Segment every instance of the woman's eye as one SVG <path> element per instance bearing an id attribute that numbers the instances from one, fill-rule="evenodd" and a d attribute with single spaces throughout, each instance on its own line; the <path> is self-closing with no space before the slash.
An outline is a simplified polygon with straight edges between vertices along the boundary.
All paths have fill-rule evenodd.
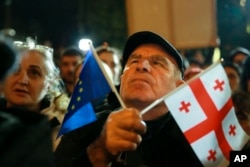
<path id="1" fill-rule="evenodd" d="M 33 78 L 41 76 L 40 72 L 34 69 L 30 69 L 29 71 L 28 69 L 28 75 L 32 78 Z"/>

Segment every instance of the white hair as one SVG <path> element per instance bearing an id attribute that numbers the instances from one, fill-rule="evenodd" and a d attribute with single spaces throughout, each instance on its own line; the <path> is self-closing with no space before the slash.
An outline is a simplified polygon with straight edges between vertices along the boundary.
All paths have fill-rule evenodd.
<path id="1" fill-rule="evenodd" d="M 20 52 L 33 52 L 31 51 L 37 52 L 43 56 L 45 60 L 45 64 L 47 72 L 47 79 L 49 80 L 50 88 L 49 92 L 47 94 L 48 96 L 53 97 L 60 95 L 62 92 L 61 81 L 62 83 L 60 75 L 59 70 L 56 66 L 53 59 L 53 49 L 47 46 L 41 45 L 37 45 L 33 43 L 22 42 L 20 41 L 15 41 L 14 44 Z"/>

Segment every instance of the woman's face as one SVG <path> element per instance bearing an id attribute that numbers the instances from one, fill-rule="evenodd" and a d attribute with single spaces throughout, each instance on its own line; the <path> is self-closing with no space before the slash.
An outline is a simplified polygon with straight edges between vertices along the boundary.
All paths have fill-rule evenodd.
<path id="1" fill-rule="evenodd" d="M 48 72 L 46 68 L 46 61 L 42 54 L 36 51 L 31 51 L 23 53 L 19 67 L 17 71 L 7 77 L 4 86 L 4 95 L 7 101 L 7 107 L 16 107 L 22 109 L 34 111 L 38 111 L 40 107 L 40 102 L 45 96 L 49 87 L 48 76 L 47 78 Z"/>

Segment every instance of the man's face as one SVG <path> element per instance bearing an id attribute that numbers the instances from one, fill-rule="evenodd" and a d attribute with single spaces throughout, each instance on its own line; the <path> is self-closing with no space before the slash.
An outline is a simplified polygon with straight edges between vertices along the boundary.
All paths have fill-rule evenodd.
<path id="1" fill-rule="evenodd" d="M 247 56 L 245 54 L 239 53 L 238 54 L 234 56 L 233 63 L 234 63 L 240 66 L 242 65 Z"/>
<path id="2" fill-rule="evenodd" d="M 65 82 L 72 83 L 74 82 L 74 74 L 76 66 L 80 63 L 81 63 L 82 59 L 81 56 L 77 55 L 71 56 L 73 55 L 69 56 L 66 55 L 61 58 L 60 65 L 59 64 L 61 76 Z"/>
<path id="3" fill-rule="evenodd" d="M 232 91 L 234 91 L 238 89 L 240 84 L 240 77 L 236 71 L 231 67 L 224 67 L 224 69 L 226 73 L 229 80 L 230 87 Z"/>
<path id="4" fill-rule="evenodd" d="M 100 59 L 109 66 L 113 74 L 114 76 L 115 74 L 115 67 L 116 65 L 114 60 L 114 56 L 112 52 L 111 52 L 105 51 L 107 52 L 103 52 L 99 54 Z"/>
<path id="5" fill-rule="evenodd" d="M 126 65 L 121 78 L 121 84 L 120 93 L 123 100 L 127 107 L 143 108 L 147 106 L 157 99 L 163 96 L 169 92 L 177 87 L 182 81 L 176 71 L 176 62 L 173 57 L 168 54 L 160 47 L 156 45 L 152 44 L 144 44 L 135 49 L 129 58 Z"/>

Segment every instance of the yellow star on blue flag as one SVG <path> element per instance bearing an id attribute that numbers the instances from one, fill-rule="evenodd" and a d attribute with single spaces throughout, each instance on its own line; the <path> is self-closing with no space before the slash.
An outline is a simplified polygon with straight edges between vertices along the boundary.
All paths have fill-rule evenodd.
<path id="1" fill-rule="evenodd" d="M 89 50 L 86 56 L 80 76 L 76 86 L 75 87 L 68 107 L 68 111 L 64 118 L 61 128 L 58 135 L 59 136 L 73 130 L 81 127 L 95 121 L 96 117 L 94 109 L 91 102 L 108 94 L 111 90 L 107 80 L 106 79 L 91 50 Z"/>

